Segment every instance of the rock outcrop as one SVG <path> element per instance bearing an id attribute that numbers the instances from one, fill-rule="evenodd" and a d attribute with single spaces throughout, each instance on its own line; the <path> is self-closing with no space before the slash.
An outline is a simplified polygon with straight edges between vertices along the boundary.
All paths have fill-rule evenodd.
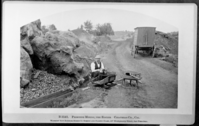
<path id="1" fill-rule="evenodd" d="M 23 65 L 29 67 L 26 72 L 27 74 L 28 75 L 23 79 L 25 77 L 22 77 L 22 81 L 23 80 L 28 80 L 26 81 L 26 85 L 30 80 L 29 75 L 31 75 L 30 68 L 34 67 L 35 68 L 40 70 L 44 70 L 50 73 L 57 74 L 65 74 L 74 77 L 78 80 L 82 80 L 83 76 L 87 76 L 89 74 L 90 64 L 90 60 L 89 63 L 87 58 L 81 56 L 82 51 L 78 52 L 73 51 L 75 50 L 81 46 L 79 38 L 72 32 L 70 31 L 58 31 L 54 25 L 46 26 L 42 26 L 41 28 L 41 22 L 39 19 L 31 23 L 21 27 L 21 34 L 20 32 L 21 38 L 21 46 L 22 50 L 21 55 L 21 59 L 24 63 L 21 63 L 21 72 L 24 73 L 25 68 L 23 68 Z M 89 53 L 89 56 L 94 53 Z"/>
<path id="2" fill-rule="evenodd" d="M 74 48 L 74 49 L 80 46 L 80 42 L 77 36 L 76 36 L 71 32 L 60 31 L 54 30 L 55 31 L 50 31 L 46 32 L 45 37 L 47 40 L 56 42 L 60 43 L 60 45 L 66 46 L 70 46 Z"/>
<path id="3" fill-rule="evenodd" d="M 20 79 L 21 83 L 20 81 L 20 86 L 23 87 L 29 83 L 30 81 L 32 70 L 33 67 L 32 64 L 31 60 L 27 52 L 22 48 L 21 47 L 21 51 L 20 66 Z"/>
<path id="4" fill-rule="evenodd" d="M 41 24 L 40 20 L 35 20 L 37 21 L 32 22 L 29 24 L 25 25 L 20 28 L 20 32 L 21 46 L 20 70 L 20 86 L 23 87 L 29 83 L 31 78 L 32 70 L 33 67 L 32 62 L 30 56 L 34 54 L 34 52 L 31 45 L 30 46 L 30 42 L 35 36 L 39 36 L 43 35 L 41 31 Z"/>
<path id="5" fill-rule="evenodd" d="M 33 53 L 32 46 L 30 44 L 29 38 L 27 37 L 22 40 L 21 41 L 21 47 L 25 49 L 26 52 L 30 55 L 34 54 Z"/>
<path id="6" fill-rule="evenodd" d="M 32 39 L 36 36 L 40 36 L 44 34 L 42 33 L 41 28 L 41 21 L 39 20 L 35 20 L 37 21 L 32 22 L 29 24 L 25 25 L 20 28 L 21 40 L 22 40 L 27 37 L 30 39 Z"/>
<path id="7" fill-rule="evenodd" d="M 37 68 L 42 70 L 46 70 L 49 72 L 56 74 L 62 74 L 64 73 L 72 75 L 73 74 L 77 77 L 79 77 L 80 76 L 79 71 L 80 73 L 83 69 L 84 65 L 81 63 L 76 63 L 73 59 L 73 50 L 79 46 L 79 42 L 78 38 L 72 36 L 70 32 L 65 32 L 55 31 L 53 32 L 47 32 L 44 37 L 42 36 L 38 36 L 36 37 L 31 41 L 31 45 L 34 51 L 33 63 Z"/>
<path id="8" fill-rule="evenodd" d="M 52 31 L 57 30 L 57 29 L 54 24 L 50 24 L 52 25 L 42 26 L 41 28 L 42 32 L 44 33 L 42 34 L 46 34 L 48 31 Z"/>

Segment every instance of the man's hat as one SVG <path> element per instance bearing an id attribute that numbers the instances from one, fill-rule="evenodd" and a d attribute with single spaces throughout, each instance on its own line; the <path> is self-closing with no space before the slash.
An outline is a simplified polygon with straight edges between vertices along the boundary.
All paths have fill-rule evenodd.
<path id="1" fill-rule="evenodd" d="M 97 59 L 101 58 L 100 55 L 98 55 L 94 58 Z"/>

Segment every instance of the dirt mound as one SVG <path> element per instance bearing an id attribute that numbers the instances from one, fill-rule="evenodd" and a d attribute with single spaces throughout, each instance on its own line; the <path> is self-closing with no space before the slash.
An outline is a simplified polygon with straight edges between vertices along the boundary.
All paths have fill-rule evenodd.
<path id="1" fill-rule="evenodd" d="M 102 53 L 107 53 L 107 51 L 111 49 L 113 44 L 115 43 L 111 40 L 111 38 L 107 36 L 97 36 L 93 42 L 96 43 L 97 47 L 97 51 L 99 54 Z"/>
<path id="2" fill-rule="evenodd" d="M 178 62 L 178 40 L 176 36 L 172 36 L 172 35 L 161 32 L 157 32 L 155 38 L 155 42 L 157 49 L 155 55 L 155 57 L 163 57 L 162 59 L 173 64 L 175 66 L 177 66 Z"/>
<path id="3" fill-rule="evenodd" d="M 80 56 L 83 58 L 87 58 L 92 59 L 94 58 L 96 54 L 95 55 L 95 50 L 90 47 L 87 45 L 83 45 L 79 47 L 80 48 L 75 49 L 75 52 Z"/>
<path id="4" fill-rule="evenodd" d="M 91 45 L 94 45 L 93 41 L 95 38 L 95 36 L 81 29 L 76 29 L 72 31 L 79 39 L 81 42 Z"/>
<path id="5" fill-rule="evenodd" d="M 171 54 L 178 55 L 178 40 L 173 37 L 168 35 L 169 34 L 161 33 L 158 32 L 155 37 L 155 44 L 161 46 L 161 45 L 164 46 L 165 49 L 168 50 Z"/>
<path id="6" fill-rule="evenodd" d="M 111 42 L 111 39 L 107 36 L 95 36 L 81 29 L 77 29 L 72 31 L 75 33 L 73 34 L 77 35 L 80 41 L 80 45 L 82 46 L 78 49 L 77 48 L 77 52 L 84 57 L 88 57 L 92 58 L 96 55 L 102 52 L 107 49 L 107 47 L 106 43 Z"/>
<path id="7" fill-rule="evenodd" d="M 83 45 L 84 49 L 78 49 L 81 50 L 86 50 L 86 48 L 89 48 L 90 51 L 90 49 L 93 50 L 95 52 L 100 53 L 104 52 L 108 50 L 109 47 L 110 49 L 110 42 L 112 42 L 111 38 L 108 36 L 95 36 L 81 29 L 76 29 L 72 31 L 75 35 L 77 35 L 80 41 L 81 45 Z"/>

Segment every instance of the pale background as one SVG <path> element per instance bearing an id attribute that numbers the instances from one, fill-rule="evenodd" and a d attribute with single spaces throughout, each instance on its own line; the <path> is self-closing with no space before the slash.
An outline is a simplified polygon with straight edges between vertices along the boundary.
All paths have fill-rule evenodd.
<path id="1" fill-rule="evenodd" d="M 154 18 L 145 14 L 139 13 L 132 11 L 128 11 L 121 9 L 116 9 L 98 8 L 94 8 L 92 9 L 80 9 L 71 11 L 67 11 L 51 15 L 51 16 L 46 17 L 42 17 L 41 20 L 42 25 L 47 25 L 54 24 L 58 30 L 62 30 L 65 31 L 69 29 L 75 29 L 85 22 L 85 21 L 90 20 L 92 23 L 94 27 L 99 23 L 100 24 L 107 23 L 111 23 L 112 27 L 114 31 L 123 31 L 127 30 L 130 31 L 134 31 L 134 28 L 139 27 L 148 26 L 157 28 L 156 30 L 164 32 L 170 32 L 177 31 L 179 30 L 175 27 L 163 21 L 165 20 L 158 20 L 162 18 L 157 14 Z"/>

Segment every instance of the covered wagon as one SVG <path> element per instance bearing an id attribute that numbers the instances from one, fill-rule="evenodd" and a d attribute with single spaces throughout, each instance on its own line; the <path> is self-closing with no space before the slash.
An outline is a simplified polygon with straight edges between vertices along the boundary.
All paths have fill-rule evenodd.
<path id="1" fill-rule="evenodd" d="M 153 56 L 154 55 L 155 43 L 154 45 L 155 36 L 156 28 L 154 27 L 137 27 L 136 29 L 135 27 L 134 40 L 132 46 L 131 54 L 135 57 L 135 54 L 139 53 L 139 51 L 141 51 Z"/>

